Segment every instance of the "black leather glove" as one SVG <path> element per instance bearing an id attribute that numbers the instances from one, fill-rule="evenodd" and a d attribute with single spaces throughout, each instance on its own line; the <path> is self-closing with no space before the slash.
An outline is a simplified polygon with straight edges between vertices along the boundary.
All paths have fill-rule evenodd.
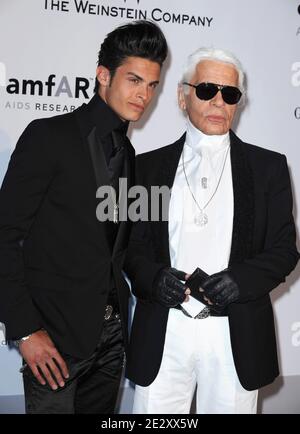
<path id="1" fill-rule="evenodd" d="M 222 309 L 234 302 L 238 300 L 240 296 L 240 291 L 237 285 L 232 276 L 228 270 L 224 270 L 208 277 L 202 284 L 202 288 L 206 297 L 213 303 L 215 308 Z"/>
<path id="2" fill-rule="evenodd" d="M 166 307 L 174 307 L 184 301 L 186 296 L 185 293 L 186 288 L 185 284 L 180 281 L 185 279 L 185 273 L 174 268 L 165 268 L 160 270 L 154 282 L 153 289 L 153 294 L 152 298 L 159 303 Z"/>

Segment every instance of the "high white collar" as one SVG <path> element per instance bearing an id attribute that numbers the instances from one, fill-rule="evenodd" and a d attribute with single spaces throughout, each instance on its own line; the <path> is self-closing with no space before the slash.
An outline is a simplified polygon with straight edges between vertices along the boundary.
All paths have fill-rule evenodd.
<path id="1" fill-rule="evenodd" d="M 201 155 L 205 155 L 211 157 L 219 151 L 226 148 L 230 143 L 229 132 L 223 135 L 207 135 L 202 132 L 193 125 L 188 117 L 187 123 L 186 140 L 185 144 L 196 152 Z"/>

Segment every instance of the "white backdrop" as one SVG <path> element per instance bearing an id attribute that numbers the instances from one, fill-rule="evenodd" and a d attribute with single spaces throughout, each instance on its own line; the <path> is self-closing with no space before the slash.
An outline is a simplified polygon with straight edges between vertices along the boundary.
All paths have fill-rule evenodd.
<path id="1" fill-rule="evenodd" d="M 236 132 L 243 140 L 287 154 L 294 191 L 294 214 L 299 228 L 299 214 L 297 210 L 300 192 L 299 156 L 300 104 L 300 0 L 253 0 L 249 2 L 238 0 L 174 0 L 170 1 L 156 0 L 65 0 L 0 0 L 0 182 L 5 172 L 10 155 L 21 132 L 32 119 L 54 115 L 70 111 L 92 96 L 97 54 L 101 43 L 106 34 L 118 25 L 133 19 L 145 18 L 154 20 L 164 31 L 169 44 L 170 53 L 158 94 L 150 111 L 139 123 L 131 126 L 130 132 L 132 142 L 138 153 L 170 143 L 180 135 L 184 129 L 185 121 L 177 107 L 176 88 L 186 56 L 202 45 L 212 45 L 233 51 L 241 61 L 247 73 L 248 102 L 235 126 Z M 300 285 L 299 266 L 286 283 L 273 291 L 281 370 L 282 376 L 272 385 L 265 388 L 261 393 L 260 410 L 266 413 L 285 412 L 300 412 Z M 0 324 L 0 412 L 23 411 L 21 376 L 18 372 L 20 360 L 15 350 L 7 348 L 4 339 L 4 326 Z M 120 412 L 131 412 L 131 390 L 125 382 L 125 392 L 121 400 Z M 76 82 L 87 90 L 76 95 Z M 25 80 L 40 81 L 34 86 L 26 85 Z"/>

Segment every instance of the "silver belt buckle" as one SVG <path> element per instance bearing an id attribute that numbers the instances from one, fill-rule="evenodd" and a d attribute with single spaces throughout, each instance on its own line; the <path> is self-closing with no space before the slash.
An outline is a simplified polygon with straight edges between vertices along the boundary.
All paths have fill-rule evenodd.
<path id="1" fill-rule="evenodd" d="M 104 317 L 104 321 L 105 320 L 111 319 L 110 318 L 113 312 L 113 307 L 110 305 L 106 305 Z"/>
<path id="2" fill-rule="evenodd" d="M 210 316 L 210 308 L 207 306 L 203 308 L 200 312 L 200 313 L 195 316 L 194 319 L 204 319 Z"/>
<path id="3" fill-rule="evenodd" d="M 190 318 L 197 319 L 204 319 L 210 316 L 210 308 L 208 307 L 207 306 L 202 309 L 199 314 L 198 314 L 194 317 L 187 312 L 180 304 L 180 309 L 184 315 Z"/>

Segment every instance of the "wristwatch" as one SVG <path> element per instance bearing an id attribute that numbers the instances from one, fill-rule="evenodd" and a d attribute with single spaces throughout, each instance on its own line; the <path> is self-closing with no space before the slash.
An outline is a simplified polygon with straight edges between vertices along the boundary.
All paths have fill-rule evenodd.
<path id="1" fill-rule="evenodd" d="M 19 348 L 21 342 L 25 341 L 31 337 L 33 335 L 31 334 L 30 334 L 26 336 L 14 341 L 15 346 L 18 348 Z"/>

